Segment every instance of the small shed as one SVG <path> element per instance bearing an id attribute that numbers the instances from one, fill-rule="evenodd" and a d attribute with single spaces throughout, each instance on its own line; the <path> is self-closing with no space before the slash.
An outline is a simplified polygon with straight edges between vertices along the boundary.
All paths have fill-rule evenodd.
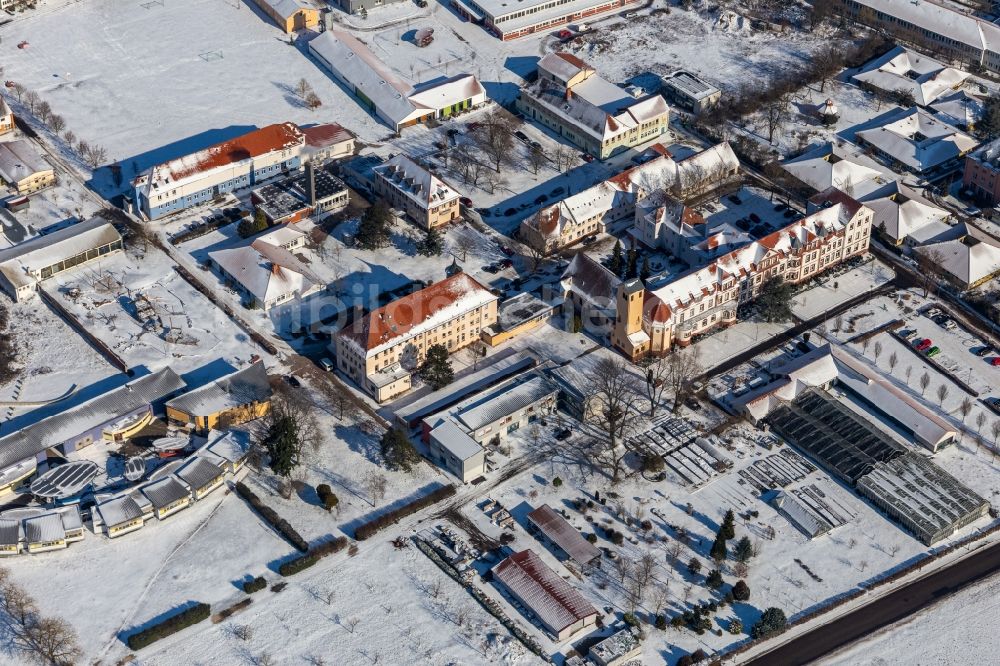
<path id="1" fill-rule="evenodd" d="M 434 28 L 425 27 L 417 30 L 414 36 L 414 42 L 419 47 L 425 47 L 431 44 L 434 39 Z"/>
<path id="2" fill-rule="evenodd" d="M 191 494 L 188 488 L 180 481 L 172 476 L 167 476 L 147 485 L 142 488 L 143 495 L 149 500 L 153 507 L 157 518 L 161 520 L 191 505 Z"/>

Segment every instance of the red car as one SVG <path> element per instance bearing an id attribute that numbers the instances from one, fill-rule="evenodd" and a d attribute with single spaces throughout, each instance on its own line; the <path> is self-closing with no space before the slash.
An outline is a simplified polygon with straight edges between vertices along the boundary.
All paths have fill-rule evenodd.
<path id="1" fill-rule="evenodd" d="M 914 347 L 919 351 L 923 351 L 931 347 L 933 343 L 930 339 L 923 339 Z"/>
<path id="2" fill-rule="evenodd" d="M 996 367 L 1000 366 L 1000 357 L 996 357 L 990 360 L 991 364 L 991 365 Z"/>
<path id="3" fill-rule="evenodd" d="M 557 37 L 564 40 L 571 38 L 573 35 L 572 31 L 566 29 L 562 29 L 557 33 Z"/>

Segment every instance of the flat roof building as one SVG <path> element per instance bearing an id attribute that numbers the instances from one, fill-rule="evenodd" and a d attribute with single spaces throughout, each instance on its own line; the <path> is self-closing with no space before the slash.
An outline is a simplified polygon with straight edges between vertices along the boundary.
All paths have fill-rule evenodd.
<path id="1" fill-rule="evenodd" d="M 308 216 L 316 216 L 341 210 L 349 204 L 349 189 L 340 179 L 325 170 L 316 168 L 310 161 L 306 166 L 303 172 L 282 180 L 267 184 L 252 191 L 251 200 L 257 210 L 262 211 L 270 224 L 291 223 L 296 222 Z"/>
<path id="2" fill-rule="evenodd" d="M 635 4 L 639 0 L 527 0 L 522 3 L 513 4 L 499 0 L 450 0 L 452 7 L 469 21 L 480 24 L 490 33 L 505 41 L 544 31 L 575 21 L 581 26 L 585 20 Z"/>
<path id="3" fill-rule="evenodd" d="M 484 341 L 491 346 L 496 346 L 535 329 L 550 318 L 556 307 L 530 292 L 523 292 L 500 303 L 498 307 L 498 320 L 496 324 L 483 330 L 482 336 Z"/>
<path id="4" fill-rule="evenodd" d="M 443 467 L 457 477 L 464 483 L 468 483 L 482 475 L 485 471 L 485 452 L 483 447 L 453 422 L 449 420 L 431 431 L 429 435 L 429 450 L 431 460 Z"/>
<path id="5" fill-rule="evenodd" d="M 0 250 L 0 285 L 16 302 L 30 299 L 38 289 L 40 283 L 69 269 L 96 261 L 123 249 L 122 237 L 112 224 L 100 218 L 95 218 L 74 224 L 49 234 L 37 236 L 12 247 Z"/>
<path id="6" fill-rule="evenodd" d="M 718 103 L 721 98 L 721 90 L 706 82 L 689 72 L 681 70 L 670 75 L 664 79 L 664 87 L 667 98 L 671 101 L 696 114 L 700 113 Z"/>

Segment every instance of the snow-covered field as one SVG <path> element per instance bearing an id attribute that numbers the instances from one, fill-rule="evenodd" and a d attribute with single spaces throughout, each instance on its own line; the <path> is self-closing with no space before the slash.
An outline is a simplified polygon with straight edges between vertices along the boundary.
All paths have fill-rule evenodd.
<path id="1" fill-rule="evenodd" d="M 821 666 L 889 666 L 897 664 L 957 664 L 994 663 L 998 649 L 992 622 L 1000 611 L 1000 576 L 994 575 L 922 610 L 913 616 L 883 629 L 860 641 L 820 660 Z"/>

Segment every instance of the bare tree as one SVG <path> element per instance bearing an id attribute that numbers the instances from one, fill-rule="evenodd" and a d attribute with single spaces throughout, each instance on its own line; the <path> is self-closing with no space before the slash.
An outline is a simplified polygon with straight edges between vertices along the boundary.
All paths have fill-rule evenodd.
<path id="1" fill-rule="evenodd" d="M 940 267 L 944 259 L 942 252 L 935 248 L 922 248 L 915 253 L 918 266 L 918 277 L 923 296 L 926 298 L 929 293 L 933 292 L 938 282 L 941 278 Z"/>
<path id="2" fill-rule="evenodd" d="M 898 355 L 894 350 L 890 355 L 888 359 L 889 369 L 891 374 L 898 363 Z"/>
<path id="3" fill-rule="evenodd" d="M 619 583 L 624 584 L 625 579 L 632 575 L 634 569 L 632 560 L 624 556 L 620 556 L 613 561 L 615 571 L 618 575 Z"/>
<path id="4" fill-rule="evenodd" d="M 304 100 L 307 96 L 313 90 L 310 84 L 305 78 L 301 78 L 297 83 L 295 89 L 297 95 Z"/>
<path id="5" fill-rule="evenodd" d="M 881 341 L 876 341 L 873 347 L 873 354 L 876 366 L 877 365 L 879 357 L 883 351 L 883 347 Z"/>
<path id="6" fill-rule="evenodd" d="M 497 108 L 483 116 L 477 128 L 473 133 L 473 139 L 481 151 L 490 159 L 493 164 L 494 171 L 500 173 L 500 167 L 504 162 L 509 160 L 513 151 L 513 138 L 517 125 L 517 121 L 510 113 L 503 109 Z"/>
<path id="7" fill-rule="evenodd" d="M 314 92 L 310 91 L 306 96 L 304 100 L 306 107 L 313 111 L 321 106 L 322 106 L 322 102 L 318 95 Z"/>
<path id="8" fill-rule="evenodd" d="M 671 374 L 671 366 L 665 358 L 658 358 L 649 363 L 646 368 L 646 374 L 644 386 L 646 398 L 649 402 L 649 419 L 655 416 L 656 409 L 662 401 L 663 393 L 670 384 Z"/>
<path id="9" fill-rule="evenodd" d="M 537 146 L 532 146 L 529 151 L 528 158 L 529 164 L 532 169 L 533 175 L 537 176 L 538 172 L 545 164 L 548 160 L 548 157 L 542 148 Z"/>
<path id="10" fill-rule="evenodd" d="M 943 406 L 943 402 L 947 397 L 949 393 L 949 390 L 946 384 L 942 384 L 937 387 L 936 394 L 939 401 L 939 406 Z"/>
<path id="11" fill-rule="evenodd" d="M 360 621 L 358 617 L 353 616 L 343 621 L 343 626 L 348 629 L 348 630 L 352 635 L 357 625 Z"/>
<path id="12" fill-rule="evenodd" d="M 590 439 L 590 451 L 592 464 L 610 474 L 613 483 L 620 481 L 626 450 L 622 443 L 630 424 L 634 404 L 635 382 L 623 360 L 611 357 L 604 357 L 595 364 L 586 393 L 592 397 L 588 400 L 587 421 L 598 430 L 598 436 Z"/>
<path id="13" fill-rule="evenodd" d="M 700 351 L 696 348 L 692 348 L 683 353 L 676 351 L 669 356 L 667 363 L 668 369 L 667 381 L 674 397 L 673 404 L 673 412 L 677 411 L 680 405 L 687 396 L 692 380 L 700 374 L 703 370 L 700 360 Z"/>
<path id="14" fill-rule="evenodd" d="M 964 426 L 966 420 L 968 416 L 971 412 L 974 406 L 974 404 L 972 400 L 969 396 L 965 396 L 959 406 L 959 411 L 962 416 L 962 422 Z"/>
<path id="15" fill-rule="evenodd" d="M 62 131 L 65 127 L 65 119 L 60 115 L 56 114 L 52 114 L 50 117 L 48 122 L 49 126 L 53 132 L 58 133 Z"/>
<path id="16" fill-rule="evenodd" d="M 43 122 L 47 123 L 52 113 L 52 109 L 49 103 L 45 100 L 41 100 L 37 106 L 37 114 L 39 119 Z"/>
<path id="17" fill-rule="evenodd" d="M 67 144 L 71 149 L 75 147 L 76 141 L 76 137 L 75 133 L 70 130 L 67 130 L 63 137 Z"/>
<path id="18" fill-rule="evenodd" d="M 1000 421 L 994 420 L 991 425 L 991 431 L 995 444 L 1000 445 Z"/>
<path id="19" fill-rule="evenodd" d="M 908 365 L 905 371 L 905 377 L 907 385 L 909 386 L 910 377 L 911 377 L 913 369 L 912 366 Z"/>
<path id="20" fill-rule="evenodd" d="M 649 595 L 650 601 L 654 611 L 654 614 L 658 616 L 667 604 L 669 600 L 669 588 L 666 583 L 657 581 L 652 587 Z"/>
<path id="21" fill-rule="evenodd" d="M 40 100 L 38 93 L 33 90 L 27 90 L 24 95 L 24 100 L 30 112 L 34 115 Z"/>
<path id="22" fill-rule="evenodd" d="M 919 383 L 921 390 L 922 397 L 930 383 L 930 377 L 928 373 L 924 372 L 919 379 Z"/>
<path id="23" fill-rule="evenodd" d="M 75 663 L 82 655 L 76 634 L 70 625 L 60 618 L 42 616 L 32 598 L 10 578 L 9 571 L 0 568 L 0 630 L 4 634 L 5 650 L 30 662 L 46 666 L 65 666 Z"/>
<path id="24" fill-rule="evenodd" d="M 831 44 L 820 50 L 813 59 L 812 73 L 819 82 L 821 93 L 825 91 L 825 87 L 839 72 L 843 66 L 843 49 L 838 45 Z"/>
<path id="25" fill-rule="evenodd" d="M 765 103 L 762 109 L 762 116 L 765 127 L 767 131 L 767 137 L 768 143 L 773 143 L 775 135 L 790 117 L 789 108 L 790 101 L 788 95 L 781 95 Z"/>
<path id="26" fill-rule="evenodd" d="M 982 411 L 977 414 L 975 422 L 977 427 L 977 434 L 981 434 L 983 426 L 985 425 L 987 418 L 986 414 Z"/>
<path id="27" fill-rule="evenodd" d="M 386 477 L 374 471 L 370 471 L 364 478 L 364 485 L 368 494 L 371 498 L 373 506 L 379 502 L 384 498 L 387 486 L 387 481 Z"/>

